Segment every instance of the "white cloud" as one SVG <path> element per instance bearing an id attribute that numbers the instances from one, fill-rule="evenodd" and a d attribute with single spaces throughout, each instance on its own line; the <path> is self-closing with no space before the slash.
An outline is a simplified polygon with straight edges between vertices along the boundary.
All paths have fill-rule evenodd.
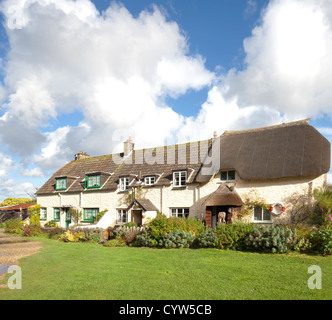
<path id="1" fill-rule="evenodd" d="M 332 2 L 328 0 L 275 0 L 270 2 L 262 16 L 262 23 L 253 29 L 251 37 L 244 40 L 245 59 L 246 65 L 244 70 L 230 70 L 225 81 L 229 88 L 228 96 L 237 96 L 240 105 L 261 105 L 268 106 L 286 114 L 289 119 L 310 116 L 315 116 L 325 113 L 332 116 L 332 92 L 329 87 L 332 82 Z"/>
<path id="2" fill-rule="evenodd" d="M 42 172 L 40 168 L 34 168 L 32 169 L 24 169 L 19 173 L 23 176 L 28 177 L 44 177 L 44 173 Z"/>
<path id="3" fill-rule="evenodd" d="M 29 195 L 34 193 L 35 192 L 35 188 L 31 183 L 27 182 L 19 182 L 12 180 L 14 179 L 10 179 L 3 182 L 0 187 L 0 199 L 4 199 L 10 196 L 11 197 L 18 197 L 16 198 L 23 197 L 29 197 Z"/>
<path id="4" fill-rule="evenodd" d="M 7 101 L 4 113 L 0 115 L 0 142 L 8 148 L 12 154 L 19 155 L 25 168 L 20 171 L 27 176 L 40 176 L 48 171 L 57 169 L 73 158 L 74 153 L 83 150 L 93 155 L 106 154 L 121 150 L 123 142 L 129 135 L 133 136 L 137 148 L 160 145 L 172 141 L 195 140 L 212 137 L 214 130 L 221 134 L 225 130 L 249 128 L 279 123 L 292 119 L 318 115 L 324 112 L 332 116 L 331 104 L 332 94 L 330 88 L 332 81 L 332 3 L 328 0 L 272 0 L 262 14 L 261 22 L 244 42 L 245 66 L 243 70 L 232 69 L 216 84 L 215 74 L 206 69 L 203 57 L 190 54 L 188 40 L 175 22 L 167 20 L 165 16 L 157 7 L 134 18 L 123 6 L 112 3 L 105 12 L 99 13 L 89 0 L 7 0 L 1 2 L 0 9 L 5 16 L 10 49 L 7 58 L 2 64 L 5 75 L 4 87 L 0 86 L 0 99 Z M 198 90 L 209 87 L 210 92 L 197 117 L 184 117 L 165 104 L 165 96 L 177 97 L 191 90 Z M 40 127 L 45 125 L 49 119 L 79 108 L 85 119 L 75 126 L 62 126 L 48 132 L 41 132 Z M 255 10 L 256 2 L 249 0 L 247 4 L 247 14 Z M 26 170 L 28 164 L 37 166 Z"/>
<path id="5" fill-rule="evenodd" d="M 90 128 L 89 135 L 81 137 L 85 142 L 86 151 L 96 154 L 111 152 L 114 145 L 110 139 L 117 131 L 127 129 L 141 144 L 162 143 L 166 136 L 172 136 L 185 119 L 164 104 L 164 97 L 169 96 L 176 97 L 191 89 L 198 90 L 211 84 L 215 74 L 205 69 L 203 57 L 190 55 L 187 40 L 175 22 L 168 21 L 156 6 L 153 11 L 143 11 L 136 19 L 121 5 L 113 4 L 101 15 L 91 2 L 86 0 L 71 1 L 67 0 L 11 0 L 2 2 L 2 11 L 7 18 L 7 31 L 10 43 L 5 82 L 10 95 L 6 110 L 7 115 L 2 124 L 4 128 L 9 119 L 25 119 L 26 126 L 36 128 L 58 114 L 79 108 L 85 116 L 84 123 Z M 43 140 L 34 132 L 36 146 L 42 147 L 40 158 L 45 162 L 49 156 L 56 140 L 51 133 L 43 134 Z M 3 129 L 1 141 L 12 148 L 20 149 L 24 141 L 21 129 L 17 137 L 9 137 Z M 69 145 L 70 140 L 61 142 L 61 146 L 72 154 L 76 151 L 77 145 Z M 80 126 L 68 129 L 73 135 L 75 130 L 81 130 Z M 10 24 L 13 20 L 13 14 L 17 16 L 16 25 Z M 152 138 L 150 133 L 152 129 L 157 129 Z M 110 142 L 105 149 L 105 140 Z M 14 13 L 8 9 L 15 7 Z M 159 120 L 162 115 L 163 119 L 162 125 Z M 59 134 L 61 130 L 52 133 Z"/>
<path id="6" fill-rule="evenodd" d="M 2 153 L 0 153 L 0 178 L 4 179 L 3 178 L 7 177 L 8 173 L 15 168 L 16 164 L 15 163 L 9 156 Z"/>

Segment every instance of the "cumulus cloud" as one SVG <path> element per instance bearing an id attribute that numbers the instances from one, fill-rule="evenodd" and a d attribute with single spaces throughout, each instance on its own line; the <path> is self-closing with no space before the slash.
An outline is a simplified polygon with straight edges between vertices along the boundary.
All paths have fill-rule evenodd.
<path id="1" fill-rule="evenodd" d="M 122 151 L 122 143 L 129 135 L 134 137 L 136 148 L 163 145 L 167 142 L 204 139 L 212 137 L 214 130 L 221 134 L 225 130 L 249 128 L 275 124 L 294 119 L 325 114 L 332 116 L 331 104 L 332 92 L 329 87 L 332 82 L 332 5 L 330 0 L 272 0 L 262 13 L 260 22 L 253 30 L 251 36 L 244 40 L 245 66 L 242 70 L 232 69 L 219 78 L 212 72 L 206 69 L 204 57 L 190 54 L 189 42 L 177 23 L 169 20 L 158 7 L 143 11 L 135 18 L 123 5 L 112 3 L 106 11 L 100 13 L 89 0 L 6 0 L 1 2 L 0 9 L 5 18 L 5 24 L 10 46 L 6 60 L 0 62 L 6 78 L 0 88 L 0 100 L 5 101 L 1 108 L 0 121 L 0 141 L 11 153 L 21 157 L 24 169 L 20 172 L 26 176 L 39 176 L 50 170 L 55 170 L 72 159 L 74 154 L 80 150 L 96 155 Z M 167 97 L 177 98 L 191 90 L 198 90 L 210 88 L 207 100 L 196 117 L 186 117 L 173 110 L 165 103 Z M 47 124 L 50 119 L 55 119 L 64 112 L 78 111 L 84 116 L 78 125 L 64 125 L 49 130 Z M 252 14 L 256 9 L 257 2 L 249 0 L 245 14 Z"/>
<path id="2" fill-rule="evenodd" d="M 7 118 L 23 119 L 33 128 L 43 125 L 50 118 L 55 118 L 59 113 L 79 108 L 84 115 L 86 125 L 91 129 L 86 140 L 86 147 L 93 153 L 111 152 L 114 145 L 111 138 L 115 131 L 130 128 L 131 134 L 142 144 L 162 143 L 165 136 L 172 135 L 184 118 L 164 104 L 165 96 L 177 97 L 191 89 L 199 90 L 212 82 L 214 74 L 206 69 L 203 57 L 190 55 L 187 40 L 175 22 L 169 21 L 156 6 L 152 11 L 144 11 L 135 19 L 126 8 L 114 3 L 103 13 L 99 13 L 91 2 L 87 0 L 72 1 L 68 0 L 11 0 L 2 2 L 1 9 L 7 20 L 6 24 L 10 47 L 6 69 L 5 83 L 9 92 L 9 102 L 5 105 Z M 42 141 L 37 137 L 37 144 L 46 143 L 43 147 L 41 156 L 45 159 L 45 151 L 53 148 L 55 139 L 50 139 L 48 132 Z M 23 143 L 18 137 L 9 139 L 4 132 L 1 140 L 13 148 L 20 149 Z M 153 137 L 146 132 L 157 128 L 161 130 Z M 155 124 L 162 116 L 165 125 Z M 73 152 L 76 145 L 66 145 Z M 105 139 L 109 142 L 105 149 Z M 70 128 L 72 135 L 75 128 Z"/>
<path id="3" fill-rule="evenodd" d="M 245 59 L 246 67 L 242 70 L 231 69 L 225 80 L 229 88 L 228 97 L 237 96 L 240 106 L 251 104 L 268 106 L 285 114 L 289 119 L 326 114 L 332 116 L 332 109 L 331 105 L 332 95 L 330 88 L 332 81 L 332 3 L 328 0 L 275 0 L 270 2 L 263 14 L 259 25 L 253 29 L 251 36 L 244 40 Z"/>

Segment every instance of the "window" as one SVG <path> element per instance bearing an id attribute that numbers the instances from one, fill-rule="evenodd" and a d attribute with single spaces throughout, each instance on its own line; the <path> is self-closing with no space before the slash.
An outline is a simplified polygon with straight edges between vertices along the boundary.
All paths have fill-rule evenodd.
<path id="1" fill-rule="evenodd" d="M 84 211 L 84 220 L 87 221 L 94 221 L 97 216 L 99 212 L 99 209 L 97 208 L 85 208 Z"/>
<path id="2" fill-rule="evenodd" d="M 40 211 L 40 220 L 47 220 L 47 209 L 45 208 L 41 208 Z"/>
<path id="3" fill-rule="evenodd" d="M 129 178 L 127 177 L 123 177 L 125 178 L 120 178 L 120 191 L 126 191 L 128 190 L 129 182 Z"/>
<path id="4" fill-rule="evenodd" d="M 96 174 L 92 175 L 87 175 L 86 178 L 86 186 L 88 189 L 93 188 L 100 188 L 101 186 L 101 175 L 99 174 Z"/>
<path id="5" fill-rule="evenodd" d="M 176 187 L 181 187 L 186 186 L 187 172 L 185 171 L 180 171 L 178 172 L 174 172 L 173 175 L 173 186 Z"/>
<path id="6" fill-rule="evenodd" d="M 235 181 L 235 170 L 230 170 L 228 171 L 222 171 L 220 176 L 220 180 L 223 181 Z"/>
<path id="7" fill-rule="evenodd" d="M 67 188 L 67 179 L 66 177 L 64 178 L 57 178 L 56 180 L 55 189 L 58 190 L 66 190 Z"/>
<path id="8" fill-rule="evenodd" d="M 60 221 L 60 208 L 53 208 L 53 220 L 56 221 Z"/>
<path id="9" fill-rule="evenodd" d="M 118 225 L 120 223 L 127 223 L 128 221 L 128 214 L 126 210 L 122 209 L 118 209 L 117 212 L 117 221 Z"/>
<path id="10" fill-rule="evenodd" d="M 149 177 L 145 177 L 144 181 L 145 183 L 145 185 L 153 185 L 155 182 L 155 177 L 153 176 Z"/>
<path id="11" fill-rule="evenodd" d="M 255 207 L 254 210 L 254 214 L 253 218 L 254 222 L 270 223 L 272 222 L 271 218 L 271 214 L 270 210 L 260 207 Z"/>
<path id="12" fill-rule="evenodd" d="M 172 207 L 171 212 L 172 217 L 179 217 L 184 218 L 189 216 L 189 208 L 173 208 Z"/>

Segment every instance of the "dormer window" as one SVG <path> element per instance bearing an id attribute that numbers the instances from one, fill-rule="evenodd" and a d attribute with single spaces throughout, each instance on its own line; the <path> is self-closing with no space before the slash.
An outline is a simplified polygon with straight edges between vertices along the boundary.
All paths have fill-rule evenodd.
<path id="1" fill-rule="evenodd" d="M 186 185 L 187 176 L 187 172 L 185 171 L 178 171 L 173 173 L 173 186 L 176 187 L 185 187 Z"/>
<path id="2" fill-rule="evenodd" d="M 221 171 L 220 178 L 221 181 L 235 181 L 235 170 L 224 170 L 226 171 Z"/>
<path id="3" fill-rule="evenodd" d="M 121 177 L 119 181 L 120 191 L 127 191 L 129 186 L 129 177 Z"/>
<path id="4" fill-rule="evenodd" d="M 55 190 L 57 191 L 62 190 L 66 190 L 67 188 L 67 178 L 65 177 L 61 178 L 56 178 Z"/>
<path id="5" fill-rule="evenodd" d="M 155 176 L 148 176 L 150 177 L 145 177 L 144 180 L 145 185 L 153 185 L 155 182 L 156 181 Z"/>
<path id="6" fill-rule="evenodd" d="M 89 189 L 96 188 L 100 188 L 101 186 L 101 174 L 92 174 L 90 175 L 86 175 L 86 179 L 85 180 L 86 184 L 86 188 Z"/>

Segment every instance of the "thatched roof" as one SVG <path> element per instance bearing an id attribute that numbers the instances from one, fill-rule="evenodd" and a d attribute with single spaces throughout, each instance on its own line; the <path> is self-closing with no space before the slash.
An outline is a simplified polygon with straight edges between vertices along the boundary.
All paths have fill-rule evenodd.
<path id="1" fill-rule="evenodd" d="M 241 198 L 234 188 L 231 187 L 226 184 L 221 184 L 217 190 L 215 192 L 208 196 L 208 197 L 203 203 L 204 206 L 241 206 L 244 204 Z"/>
<path id="2" fill-rule="evenodd" d="M 303 120 L 284 124 L 261 128 L 238 131 L 226 131 L 224 134 L 214 141 L 214 147 L 210 149 L 209 156 L 213 158 L 214 167 L 205 174 L 202 169 L 196 178 L 197 182 L 208 182 L 213 175 L 224 169 L 235 169 L 240 178 L 244 180 L 255 180 L 307 176 L 318 176 L 328 172 L 330 168 L 330 160 L 331 154 L 329 141 L 307 122 L 310 120 Z M 209 165 L 203 166 L 206 170 Z M 217 151 L 213 155 L 213 149 Z"/>

